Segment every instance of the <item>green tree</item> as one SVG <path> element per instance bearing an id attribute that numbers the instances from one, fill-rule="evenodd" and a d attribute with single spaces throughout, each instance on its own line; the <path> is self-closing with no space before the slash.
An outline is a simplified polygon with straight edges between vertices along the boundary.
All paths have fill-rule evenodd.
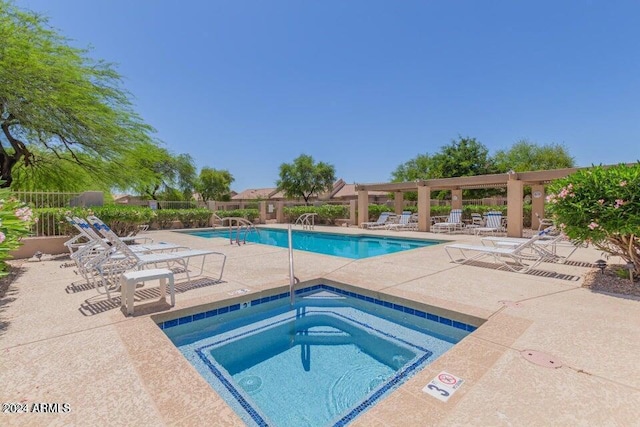
<path id="1" fill-rule="evenodd" d="M 314 163 L 313 158 L 308 155 L 302 154 L 290 164 L 284 163 L 280 165 L 279 172 L 280 179 L 276 183 L 278 189 L 284 191 L 286 197 L 291 198 L 302 197 L 307 205 L 310 197 L 331 189 L 336 179 L 334 166 L 323 162 Z"/>
<path id="2" fill-rule="evenodd" d="M 474 138 L 468 138 L 458 137 L 457 141 L 453 140 L 447 145 L 442 147 L 438 153 L 432 154 L 421 154 L 410 160 L 398 166 L 392 174 L 393 182 L 412 181 L 419 179 L 431 179 L 481 175 L 495 172 L 495 167 L 493 161 L 488 154 L 488 149 Z M 488 190 L 466 190 L 465 195 L 473 197 L 485 196 Z M 407 192 L 404 197 L 409 200 L 416 200 L 418 194 L 414 192 Z M 439 192 L 436 197 L 441 198 L 446 196 L 449 192 Z"/>
<path id="3" fill-rule="evenodd" d="M 432 157 L 428 154 L 419 154 L 414 158 L 398 166 L 392 173 L 392 182 L 403 182 L 414 181 L 418 179 L 428 179 L 433 178 L 433 164 Z"/>
<path id="4" fill-rule="evenodd" d="M 38 149 L 54 154 L 59 160 L 73 161 L 91 171 L 97 179 L 109 182 L 114 178 L 104 169 L 94 167 L 93 159 L 121 162 L 137 144 L 152 142 L 150 134 L 153 130 L 134 111 L 127 92 L 120 88 L 121 78 L 111 64 L 89 58 L 88 50 L 71 47 L 66 39 L 50 27 L 46 19 L 32 12 L 20 10 L 5 0 L 0 0 L 0 178 L 4 187 L 9 187 L 13 180 L 13 171 L 16 166 L 32 167 L 37 164 Z"/>
<path id="5" fill-rule="evenodd" d="M 174 155 L 164 148 L 149 143 L 139 145 L 128 160 L 124 169 L 136 171 L 136 181 L 131 183 L 131 187 L 141 195 L 148 197 L 153 200 L 167 200 L 166 198 L 179 198 L 183 200 L 189 200 L 192 196 L 193 189 L 196 179 L 195 168 L 192 157 L 187 154 Z"/>
<path id="6" fill-rule="evenodd" d="M 520 140 L 507 150 L 498 150 L 494 156 L 497 171 L 502 172 L 507 172 L 511 170 L 518 172 L 557 169 L 574 167 L 574 159 L 563 145 L 557 144 L 550 144 L 540 146 L 527 140 Z"/>
<path id="7" fill-rule="evenodd" d="M 220 201 L 228 201 L 230 198 L 230 186 L 234 179 L 230 172 L 227 170 L 219 170 L 207 167 L 203 167 L 200 172 L 195 189 L 199 192 L 199 193 L 203 201 L 213 200 Z"/>
<path id="8" fill-rule="evenodd" d="M 458 140 L 453 140 L 447 145 L 443 146 L 439 152 L 432 156 L 432 168 L 433 172 L 431 178 L 445 178 L 482 175 L 495 172 L 495 167 L 491 158 L 490 158 L 488 149 L 474 138 L 468 138 L 458 137 Z"/>

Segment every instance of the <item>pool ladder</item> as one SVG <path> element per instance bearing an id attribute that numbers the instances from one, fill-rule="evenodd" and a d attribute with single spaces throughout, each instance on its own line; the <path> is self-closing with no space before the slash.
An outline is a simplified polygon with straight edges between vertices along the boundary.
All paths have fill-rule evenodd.
<path id="1" fill-rule="evenodd" d="M 246 244 L 246 240 L 248 233 L 253 232 L 258 233 L 258 231 L 254 224 L 250 221 L 244 218 L 234 217 L 226 217 L 221 219 L 222 224 L 228 221 L 229 227 L 229 234 L 230 244 L 234 244 L 234 229 L 235 231 L 235 243 L 239 245 L 242 244 Z"/>

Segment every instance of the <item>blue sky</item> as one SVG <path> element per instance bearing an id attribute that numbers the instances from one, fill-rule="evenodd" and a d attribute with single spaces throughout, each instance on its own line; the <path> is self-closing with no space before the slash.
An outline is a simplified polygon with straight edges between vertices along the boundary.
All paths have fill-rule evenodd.
<path id="1" fill-rule="evenodd" d="M 18 6 L 48 15 L 51 24 L 80 47 L 92 47 L 91 56 L 115 63 L 140 115 L 157 130 L 156 136 L 173 154 L 190 153 L 199 168 L 205 166 L 229 170 L 235 178 L 233 190 L 275 186 L 279 165 L 304 153 L 334 165 L 338 176 L 350 183 L 386 182 L 397 166 L 421 153 L 434 153 L 459 136 L 475 137 L 493 153 L 525 138 L 538 144 L 563 143 L 581 166 L 640 160 L 640 1 L 419 1 L 333 0 L 313 1 L 185 0 L 180 2 L 153 0 L 16 0 Z"/>

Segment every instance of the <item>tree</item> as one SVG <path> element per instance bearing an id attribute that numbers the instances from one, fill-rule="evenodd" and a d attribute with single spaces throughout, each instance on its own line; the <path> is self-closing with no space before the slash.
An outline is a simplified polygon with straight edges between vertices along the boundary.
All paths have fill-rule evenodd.
<path id="1" fill-rule="evenodd" d="M 480 175 L 494 172 L 495 168 L 492 160 L 488 155 L 488 149 L 474 138 L 464 138 L 460 137 L 456 140 L 452 140 L 450 144 L 442 147 L 440 152 L 432 155 L 428 154 L 421 154 L 410 160 L 398 166 L 392 174 L 393 182 L 412 181 L 419 179 L 430 179 Z M 409 192 L 404 195 L 409 200 L 417 200 L 417 192 Z M 476 190 L 466 190 L 465 194 L 473 196 L 481 194 Z M 436 197 L 445 197 L 449 192 L 440 192 Z M 488 191 L 482 190 L 482 195 Z"/>
<path id="2" fill-rule="evenodd" d="M 121 162 L 135 145 L 152 142 L 150 134 L 153 130 L 134 112 L 127 92 L 120 88 L 121 77 L 110 64 L 89 58 L 87 50 L 68 46 L 68 40 L 49 27 L 46 19 L 34 13 L 20 10 L 5 0 L 0 0 L 0 179 L 4 181 L 0 186 L 9 187 L 13 180 L 13 171 L 16 166 L 32 167 L 37 164 L 38 149 L 51 153 L 59 160 L 73 161 L 91 171 L 98 179 L 106 181 L 113 179 L 104 169 L 95 169 L 93 159 Z"/>
<path id="3" fill-rule="evenodd" d="M 234 179 L 230 172 L 227 170 L 218 170 L 207 167 L 203 167 L 200 172 L 196 185 L 196 189 L 204 201 L 212 200 L 221 201 L 229 200 L 230 186 Z"/>
<path id="4" fill-rule="evenodd" d="M 452 140 L 449 145 L 442 146 L 440 152 L 432 156 L 432 178 L 446 178 L 466 176 L 473 176 L 487 174 L 495 172 L 495 167 L 492 160 L 488 154 L 488 149 L 474 138 L 468 138 L 458 137 L 458 140 Z"/>
<path id="5" fill-rule="evenodd" d="M 398 166 L 392 173 L 392 182 L 401 182 L 414 181 L 418 179 L 428 179 L 433 178 L 433 164 L 431 156 L 428 154 L 419 154 L 414 158 Z"/>
<path id="6" fill-rule="evenodd" d="M 623 165 L 607 168 L 599 166 L 577 172 L 567 177 L 553 182 L 549 187 L 550 191 L 547 208 L 553 216 L 556 224 L 567 236 L 580 242 L 590 242 L 596 247 L 611 255 L 619 256 L 627 262 L 633 264 L 636 275 L 640 274 L 640 196 L 638 192 L 640 185 L 640 162 L 630 166 Z"/>
<path id="7" fill-rule="evenodd" d="M 184 200 L 189 200 L 192 196 L 193 187 L 196 180 L 195 169 L 191 156 L 187 154 L 174 155 L 164 148 L 149 143 L 139 145 L 128 160 L 124 169 L 137 171 L 137 181 L 130 186 L 140 194 L 155 200 L 179 197 Z"/>
<path id="8" fill-rule="evenodd" d="M 511 170 L 518 172 L 557 169 L 574 167 L 574 160 L 563 145 L 555 144 L 544 145 L 540 146 L 527 140 L 520 140 L 507 150 L 499 150 L 494 156 L 494 161 L 499 172 L 507 172 Z"/>
<path id="9" fill-rule="evenodd" d="M 311 156 L 302 154 L 290 164 L 284 163 L 280 165 L 279 174 L 280 178 L 276 183 L 278 189 L 284 191 L 286 197 L 291 198 L 302 197 L 307 205 L 311 196 L 331 189 L 336 179 L 334 166 L 320 161 L 316 164 Z"/>

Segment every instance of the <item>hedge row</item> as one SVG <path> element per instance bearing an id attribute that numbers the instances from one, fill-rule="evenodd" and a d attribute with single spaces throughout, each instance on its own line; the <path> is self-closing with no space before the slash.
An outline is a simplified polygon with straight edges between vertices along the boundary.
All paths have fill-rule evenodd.
<path id="1" fill-rule="evenodd" d="M 316 213 L 317 217 L 314 223 L 321 224 L 334 224 L 336 219 L 343 218 L 347 218 L 349 214 L 349 207 L 342 205 L 328 205 L 314 206 L 305 206 L 285 207 L 283 210 L 284 216 L 286 221 L 291 223 L 295 222 L 298 217 L 306 213 Z"/>
<path id="2" fill-rule="evenodd" d="M 135 234 L 138 230 L 140 225 L 144 224 L 155 225 L 155 228 L 162 229 L 171 228 L 174 221 L 180 221 L 185 228 L 196 227 L 207 227 L 212 213 L 207 209 L 172 209 L 152 210 L 146 207 L 114 205 L 107 205 L 102 207 L 80 208 L 44 208 L 34 209 L 34 215 L 38 220 L 37 226 L 38 234 L 43 236 L 76 234 L 73 228 L 66 220 L 65 216 L 76 216 L 84 218 L 90 215 L 95 215 L 107 224 L 115 232 L 119 235 Z"/>

